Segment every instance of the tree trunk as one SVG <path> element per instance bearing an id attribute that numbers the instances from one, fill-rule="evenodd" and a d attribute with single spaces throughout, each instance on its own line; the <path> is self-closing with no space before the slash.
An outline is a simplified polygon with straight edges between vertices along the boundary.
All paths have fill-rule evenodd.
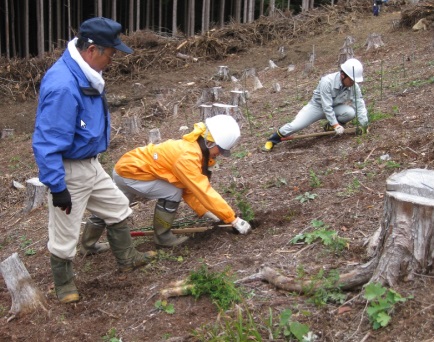
<path id="1" fill-rule="evenodd" d="M 9 0 L 4 0 L 5 6 L 5 10 L 4 8 L 5 14 L 5 47 L 6 57 L 8 61 L 10 58 L 10 41 L 9 18 L 9 3 L 8 5 Z"/>
<path id="2" fill-rule="evenodd" d="M 177 34 L 177 0 L 173 0 L 172 20 L 172 35 L 174 38 Z"/>
<path id="3" fill-rule="evenodd" d="M 41 292 L 35 285 L 31 277 L 23 263 L 21 261 L 17 253 L 14 253 L 0 264 L 0 270 L 12 299 L 12 305 L 9 312 L 13 315 L 8 321 L 15 317 L 15 316 L 22 315 L 32 312 L 41 306 L 46 311 L 48 310 L 48 306 L 44 296 Z"/>
<path id="4" fill-rule="evenodd" d="M 112 19 L 116 21 L 117 21 L 117 0 L 111 0 L 113 1 L 112 4 Z"/>
<path id="5" fill-rule="evenodd" d="M 220 7 L 219 20 L 219 24 L 220 28 L 222 28 L 224 27 L 225 19 L 224 21 L 225 7 L 225 0 L 221 0 L 220 3 Z"/>
<path id="6" fill-rule="evenodd" d="M 129 24 L 129 30 L 128 34 L 132 34 L 134 30 L 134 0 L 130 0 L 129 3 L 129 20 L 128 18 Z"/>

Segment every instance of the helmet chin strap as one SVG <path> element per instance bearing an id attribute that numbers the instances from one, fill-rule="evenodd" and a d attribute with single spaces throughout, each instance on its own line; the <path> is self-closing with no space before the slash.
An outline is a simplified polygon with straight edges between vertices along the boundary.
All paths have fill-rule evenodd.
<path id="1" fill-rule="evenodd" d="M 209 149 L 210 149 L 217 145 L 215 144 L 217 143 L 209 141 L 208 142 L 207 137 L 209 133 L 208 128 L 204 134 L 205 146 Z"/>

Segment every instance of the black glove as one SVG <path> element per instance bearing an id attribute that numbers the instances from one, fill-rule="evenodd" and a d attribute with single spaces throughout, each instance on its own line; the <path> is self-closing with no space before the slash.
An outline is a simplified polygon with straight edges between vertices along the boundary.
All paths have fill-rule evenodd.
<path id="1" fill-rule="evenodd" d="M 54 207 L 58 207 L 68 215 L 71 211 L 72 206 L 71 197 L 71 196 L 67 188 L 66 187 L 63 191 L 55 193 L 52 192 L 53 201 L 53 205 Z"/>

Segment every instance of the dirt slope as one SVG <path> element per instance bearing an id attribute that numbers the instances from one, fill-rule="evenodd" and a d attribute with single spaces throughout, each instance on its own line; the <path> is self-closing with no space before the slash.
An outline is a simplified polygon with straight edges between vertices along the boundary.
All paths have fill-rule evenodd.
<path id="1" fill-rule="evenodd" d="M 47 248 L 47 209 L 41 208 L 25 215 L 21 213 L 26 197 L 25 192 L 12 187 L 12 181 L 23 182 L 38 175 L 30 148 L 35 102 L 5 102 L 1 107 L 0 127 L 16 127 L 17 134 L 12 138 L 0 140 L 0 216 L 1 222 L 0 261 L 17 251 L 37 285 L 47 297 L 50 308 L 49 314 L 39 312 L 7 323 L 6 317 L 12 302 L 4 282 L 0 279 L 0 341 L 98 341 L 108 337 L 110 329 L 121 341 L 181 341 L 210 340 L 211 328 L 202 329 L 199 337 L 193 338 L 191 332 L 226 316 L 234 315 L 234 310 L 221 316 L 209 298 L 194 299 L 190 296 L 168 299 L 176 310 L 172 316 L 155 308 L 159 291 L 172 281 L 184 278 L 204 262 L 211 271 L 221 271 L 228 267 L 238 279 L 254 274 L 260 265 L 266 265 L 293 277 L 301 270 L 312 277 L 322 270 L 348 271 L 368 260 L 363 243 L 379 226 L 382 215 L 385 181 L 392 173 L 409 168 L 433 168 L 432 112 L 434 107 L 432 41 L 432 31 L 414 32 L 405 29 L 392 30 L 392 20 L 400 18 L 400 13 L 386 10 L 378 18 L 368 15 L 352 18 L 342 33 L 332 28 L 319 35 L 311 36 L 296 42 L 279 42 L 249 50 L 246 54 L 232 56 L 223 62 L 188 64 L 169 73 L 147 71 L 136 81 L 110 83 L 113 123 L 113 135 L 110 150 L 100 157 L 109 173 L 117 159 L 127 150 L 146 143 L 148 130 L 158 126 L 164 139 L 181 137 L 179 127 L 199 121 L 199 112 L 195 105 L 204 87 L 214 85 L 222 86 L 221 102 L 228 102 L 234 87 L 245 88 L 252 94 L 242 111 L 251 118 L 242 122 L 242 140 L 230 159 L 221 159 L 212 183 L 236 209 L 236 193 L 252 206 L 258 227 L 249 236 L 240 236 L 221 229 L 194 235 L 185 246 L 162 252 L 159 261 L 126 276 L 116 274 L 114 258 L 111 254 L 76 258 L 74 265 L 82 300 L 76 305 L 60 306 L 54 298 Z M 359 289 L 346 294 L 348 312 L 339 313 L 340 305 L 331 303 L 318 307 L 305 297 L 279 290 L 264 282 L 254 281 L 243 285 L 249 295 L 242 307 L 250 312 L 259 329 L 272 310 L 275 321 L 282 310 L 291 308 L 294 320 L 308 325 L 319 341 L 430 341 L 434 335 L 432 274 L 418 276 L 411 282 L 403 282 L 395 289 L 404 296 L 413 295 L 414 299 L 397 306 L 390 324 L 385 328 L 373 330 L 366 314 L 366 303 L 359 295 Z M 309 138 L 281 144 L 270 154 L 262 154 L 259 149 L 268 135 L 293 117 L 308 100 L 321 75 L 336 70 L 338 52 L 348 34 L 355 38 L 354 55 L 365 63 L 364 97 L 374 121 L 369 134 L 361 137 L 354 136 Z M 320 220 L 349 241 L 348 246 L 342 253 L 332 253 L 319 243 L 313 245 L 291 244 L 290 240 L 300 232 L 313 231 L 312 220 Z M 214 81 L 213 76 L 221 64 L 227 65 L 232 75 L 239 79 L 244 70 L 254 67 L 264 88 L 254 90 L 252 77 L 236 85 L 230 81 Z M 128 137 L 121 133 L 122 116 L 138 113 L 143 117 L 143 134 Z M 134 211 L 134 225 L 137 229 L 150 226 L 154 202 L 137 204 Z M 366 38 L 373 33 L 380 34 L 385 45 L 378 49 L 366 50 Z M 147 250 L 155 248 L 150 238 L 134 238 L 138 249 Z M 307 54 L 314 48 L 316 55 L 314 68 L 306 73 Z M 182 203 L 178 216 L 192 218 L 192 212 Z M 315 199 L 302 203 L 299 198 L 307 193 L 318 195 Z M 304 134 L 322 131 L 317 123 L 305 130 Z M 263 342 L 271 340 L 267 331 L 261 328 Z M 285 46 L 286 56 L 278 55 L 279 46 Z M 280 67 L 268 69 L 270 58 Z M 282 92 L 273 92 L 274 83 L 279 83 Z M 178 115 L 172 115 L 174 103 L 178 103 Z M 294 71 L 287 71 L 290 64 L 295 66 Z M 382 161 L 387 154 L 391 160 Z"/>

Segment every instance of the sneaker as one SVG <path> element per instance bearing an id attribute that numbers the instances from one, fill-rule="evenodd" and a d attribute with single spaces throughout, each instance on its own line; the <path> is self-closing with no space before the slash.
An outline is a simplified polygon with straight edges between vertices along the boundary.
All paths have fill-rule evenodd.
<path id="1" fill-rule="evenodd" d="M 269 152 L 273 149 L 274 145 L 274 143 L 270 141 L 267 141 L 264 146 L 263 146 L 261 150 L 264 152 Z"/>

